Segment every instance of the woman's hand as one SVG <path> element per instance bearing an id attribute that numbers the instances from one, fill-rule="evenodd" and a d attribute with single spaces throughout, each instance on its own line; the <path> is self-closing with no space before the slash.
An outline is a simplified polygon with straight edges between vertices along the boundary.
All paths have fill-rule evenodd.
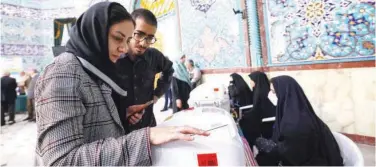
<path id="1" fill-rule="evenodd" d="M 150 128 L 150 143 L 154 145 L 158 145 L 166 143 L 177 140 L 181 140 L 190 141 L 194 140 L 193 134 L 194 135 L 196 135 L 209 136 L 209 132 L 207 132 L 192 127 L 186 126 L 182 126 L 180 127 L 156 127 Z"/>

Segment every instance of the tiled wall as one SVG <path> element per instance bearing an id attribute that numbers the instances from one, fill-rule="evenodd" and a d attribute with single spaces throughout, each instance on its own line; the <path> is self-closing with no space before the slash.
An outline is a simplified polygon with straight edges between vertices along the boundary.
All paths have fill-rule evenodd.
<path id="1" fill-rule="evenodd" d="M 267 72 L 269 77 L 273 77 L 281 75 L 288 75 L 293 77 L 297 80 L 304 90 L 316 113 L 332 130 L 350 134 L 354 134 L 375 137 L 376 88 L 376 74 L 376 68 L 354 68 L 350 69 L 338 69 L 316 70 L 290 71 Z M 224 74 L 210 74 L 204 75 L 205 82 L 219 82 L 228 83 L 230 73 Z M 249 83 L 248 73 L 242 73 L 245 80 Z"/>
<path id="2" fill-rule="evenodd" d="M 276 0 L 269 0 L 264 3 L 260 3 L 259 10 L 263 11 L 263 18 L 264 24 L 262 25 L 265 30 L 265 37 L 267 53 L 266 63 L 270 66 L 280 66 L 296 64 L 309 64 L 335 62 L 375 60 L 375 0 L 327 0 L 323 1 L 311 0 L 286 0 L 282 1 Z"/>
<path id="3" fill-rule="evenodd" d="M 184 52 L 188 58 L 194 60 L 196 65 L 203 69 L 217 69 L 237 67 L 247 67 L 247 61 L 245 49 L 244 29 L 242 20 L 240 15 L 235 15 L 232 8 L 240 9 L 240 0 L 231 1 L 223 0 L 201 1 L 177 0 L 162 0 L 158 1 L 138 0 L 133 0 L 135 8 L 142 7 L 151 10 L 158 18 L 159 27 L 156 36 L 159 39 L 155 46 L 165 53 L 168 57 L 175 57 Z M 176 1 L 178 9 L 176 9 Z"/>
<path id="4" fill-rule="evenodd" d="M 51 48 L 54 44 L 53 27 L 53 19 L 55 18 L 74 17 L 74 8 L 45 9 L 43 10 L 23 6 L 13 4 L 1 3 L 2 12 L 1 13 L 1 51 L 2 57 L 8 59 L 22 57 L 22 68 L 26 70 L 33 68 L 40 70 L 47 64 L 52 61 L 53 57 Z"/>
<path id="5" fill-rule="evenodd" d="M 62 1 L 50 0 L 1 0 L 1 3 L 13 5 L 20 6 L 28 8 L 41 9 L 52 9 L 65 8 L 72 7 L 72 4 L 77 0 L 66 0 Z M 55 3 L 58 2 L 58 5 Z M 82 0 L 84 1 L 86 0 Z"/>
<path id="6" fill-rule="evenodd" d="M 193 59 L 202 69 L 216 69 L 238 67 L 247 67 L 247 61 L 244 50 L 245 44 L 244 45 L 243 26 L 240 15 L 235 15 L 232 8 L 239 9 L 240 0 L 223 0 L 201 1 L 178 0 L 180 20 L 182 46 L 182 50 L 188 57 Z"/>
<path id="7" fill-rule="evenodd" d="M 66 1 L 48 0 L 41 1 L 39 0 L 2 0 L 0 5 L 1 9 L 1 57 L 2 55 L 1 61 L 8 61 L 12 59 L 22 59 L 22 63 L 21 67 L 25 70 L 33 68 L 40 70 L 53 60 L 52 47 L 54 44 L 53 19 L 58 18 L 78 17 L 91 5 L 99 2 L 102 0 L 64 0 Z M 130 0 L 112 0 L 120 3 L 128 8 Z M 3 66 L 0 70 L 7 70 Z"/>

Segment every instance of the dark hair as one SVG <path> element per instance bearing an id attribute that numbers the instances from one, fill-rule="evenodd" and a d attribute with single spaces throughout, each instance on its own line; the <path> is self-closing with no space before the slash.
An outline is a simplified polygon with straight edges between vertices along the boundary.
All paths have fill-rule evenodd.
<path id="1" fill-rule="evenodd" d="M 194 67 L 194 61 L 191 59 L 189 59 L 188 61 L 192 67 L 193 65 Z"/>
<path id="2" fill-rule="evenodd" d="M 181 59 L 185 59 L 186 57 L 186 55 L 184 54 L 179 58 Z"/>
<path id="3" fill-rule="evenodd" d="M 126 20 L 127 21 L 132 21 L 135 26 L 135 22 L 132 18 L 132 17 L 128 11 L 121 5 L 117 3 L 113 3 L 110 7 L 109 14 L 109 26 L 111 26 L 118 23 Z M 124 11 L 125 9 L 125 13 Z"/>
<path id="4" fill-rule="evenodd" d="M 153 13 L 149 10 L 141 8 L 134 10 L 131 15 L 132 15 L 133 20 L 137 20 L 135 19 L 140 18 L 144 20 L 147 24 L 157 27 L 157 19 Z"/>

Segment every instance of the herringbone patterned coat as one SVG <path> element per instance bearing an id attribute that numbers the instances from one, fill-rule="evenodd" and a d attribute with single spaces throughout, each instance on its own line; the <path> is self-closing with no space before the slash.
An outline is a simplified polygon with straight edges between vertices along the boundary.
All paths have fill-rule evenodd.
<path id="1" fill-rule="evenodd" d="M 36 164 L 44 166 L 133 166 L 146 166 L 151 165 L 151 157 L 149 137 L 149 129 L 147 128 L 138 130 L 126 135 L 120 121 L 119 115 L 111 96 L 112 89 L 105 82 L 98 80 L 93 80 L 84 69 L 77 57 L 70 53 L 64 53 L 55 58 L 54 62 L 48 66 L 40 76 L 37 82 L 35 92 L 37 125 L 38 137 L 36 149 Z"/>

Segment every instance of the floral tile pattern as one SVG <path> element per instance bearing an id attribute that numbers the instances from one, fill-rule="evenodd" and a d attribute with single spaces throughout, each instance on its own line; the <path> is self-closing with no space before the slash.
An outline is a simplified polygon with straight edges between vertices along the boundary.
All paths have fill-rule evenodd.
<path id="1" fill-rule="evenodd" d="M 8 57 L 22 57 L 22 66 L 25 70 L 33 68 L 40 70 L 44 68 L 46 64 L 50 63 L 53 59 L 52 49 L 50 48 L 54 45 L 53 34 L 53 19 L 57 18 L 74 17 L 75 12 L 73 8 L 45 9 L 44 10 L 16 5 L 16 0 L 14 4 L 0 3 L 1 10 L 1 16 L 0 20 L 1 26 L 1 44 L 0 46 L 1 56 Z M 38 3 L 42 3 L 42 1 L 38 2 Z M 36 1 L 32 3 L 37 3 Z"/>
<path id="2" fill-rule="evenodd" d="M 371 60 L 375 59 L 375 0 L 278 0 L 271 0 L 266 2 L 264 10 L 266 25 L 269 61 L 269 65 L 285 65 L 307 63 L 305 64 L 345 61 L 352 61 Z"/>
<path id="3" fill-rule="evenodd" d="M 245 47 L 243 26 L 240 14 L 236 16 L 232 10 L 233 5 L 240 3 L 240 1 L 231 0 L 233 4 L 229 3 L 229 1 L 221 0 L 205 0 L 201 1 L 193 0 L 190 1 L 186 0 L 179 0 L 180 23 L 181 29 L 182 50 L 189 58 L 194 60 L 197 65 L 202 69 L 214 69 L 240 67 L 244 67 L 247 66 L 247 62 L 244 49 Z"/>

